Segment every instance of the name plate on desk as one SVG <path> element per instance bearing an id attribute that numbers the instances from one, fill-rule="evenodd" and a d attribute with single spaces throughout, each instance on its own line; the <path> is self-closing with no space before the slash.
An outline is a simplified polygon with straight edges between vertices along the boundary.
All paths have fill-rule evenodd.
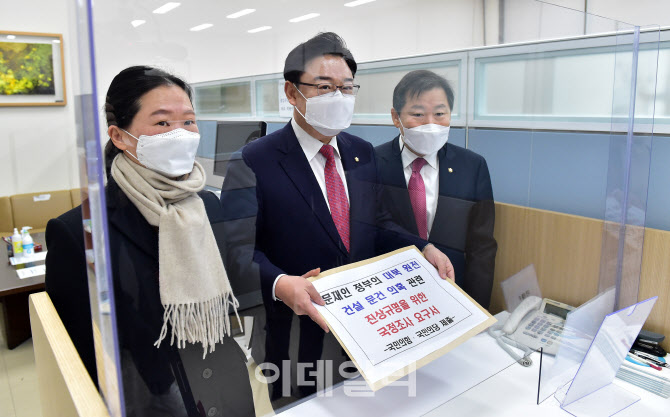
<path id="1" fill-rule="evenodd" d="M 443 355 L 496 322 L 492 316 L 450 280 L 441 280 L 436 269 L 427 261 L 416 247 L 411 246 L 378 257 L 326 271 L 311 280 L 327 305 L 317 308 L 372 390 L 377 390 Z"/>
<path id="2" fill-rule="evenodd" d="M 19 279 L 24 279 L 42 275 L 45 275 L 46 271 L 46 265 L 37 265 L 37 266 L 26 268 L 16 270 L 17 276 L 18 274 Z"/>

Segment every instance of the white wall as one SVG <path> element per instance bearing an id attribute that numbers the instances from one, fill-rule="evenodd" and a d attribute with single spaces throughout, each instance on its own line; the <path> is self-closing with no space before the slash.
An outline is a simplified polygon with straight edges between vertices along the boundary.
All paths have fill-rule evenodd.
<path id="1" fill-rule="evenodd" d="M 78 169 L 75 146 L 75 122 L 74 110 L 72 68 L 75 64 L 70 53 L 73 44 L 68 22 L 66 0 L 23 0 L 11 4 L 11 13 L 0 13 L 0 28 L 4 31 L 59 33 L 63 35 L 65 62 L 67 105 L 63 107 L 0 107 L 0 196 L 22 193 L 66 189 L 79 187 Z"/>
<path id="2" fill-rule="evenodd" d="M 651 25 L 670 26 L 670 2 L 666 0 L 588 0 L 588 7 L 587 12 L 592 15 L 600 16 L 632 25 L 637 25 L 642 27 Z M 547 2 L 584 11 L 585 0 L 542 0 Z"/>
<path id="3" fill-rule="evenodd" d="M 96 41 L 103 54 L 99 54 L 100 87 L 107 86 L 115 73 L 125 66 L 140 63 L 153 63 L 167 67 L 195 82 L 269 73 L 281 71 L 287 53 L 294 47 L 320 31 L 334 31 L 343 37 L 359 62 L 437 52 L 482 45 L 482 29 L 481 0 L 382 0 L 355 8 L 342 7 L 343 1 L 328 1 L 299 0 L 290 2 L 264 1 L 245 3 L 244 7 L 259 7 L 257 13 L 235 20 L 225 19 L 225 15 L 243 7 L 219 2 L 203 1 L 192 11 L 187 3 L 174 11 L 175 15 L 154 15 L 131 2 L 125 2 L 120 6 L 115 3 L 96 4 Z M 288 23 L 288 19 L 310 11 L 321 12 L 321 17 L 300 23 Z M 215 27 L 196 33 L 184 29 L 203 22 L 215 23 Z M 255 34 L 245 33 L 248 29 L 266 24 L 273 26 L 272 30 Z M 146 25 L 131 29 L 129 21 L 135 18 L 147 19 Z M 185 18 L 190 13 L 197 15 Z"/>

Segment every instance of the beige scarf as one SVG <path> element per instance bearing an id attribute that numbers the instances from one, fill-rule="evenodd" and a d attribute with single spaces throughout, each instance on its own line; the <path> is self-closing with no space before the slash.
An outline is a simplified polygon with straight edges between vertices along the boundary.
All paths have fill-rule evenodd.
<path id="1" fill-rule="evenodd" d="M 164 320 L 160 335 L 155 344 L 158 348 L 166 336 L 169 322 L 172 329 L 171 346 L 176 338 L 178 348 L 184 348 L 187 341 L 191 343 L 201 343 L 204 349 L 203 358 L 214 350 L 216 342 L 222 342 L 225 335 L 230 335 L 229 304 L 233 307 L 236 315 L 239 304 L 232 291 L 203 202 L 196 193 L 204 188 L 205 174 L 201 165 L 196 161 L 193 170 L 188 176 L 174 180 L 132 162 L 124 153 L 114 159 L 111 171 L 112 176 L 119 186 L 151 226 L 158 226 L 159 262 L 159 285 L 161 302 L 164 307 Z"/>

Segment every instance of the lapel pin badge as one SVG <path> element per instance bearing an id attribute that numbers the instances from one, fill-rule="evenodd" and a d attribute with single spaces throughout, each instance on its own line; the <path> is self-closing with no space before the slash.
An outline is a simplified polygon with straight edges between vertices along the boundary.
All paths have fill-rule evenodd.
<path id="1" fill-rule="evenodd" d="M 356 157 L 353 159 L 357 162 L 359 162 L 359 158 L 357 157 Z"/>
<path id="2" fill-rule="evenodd" d="M 453 169 L 450 167 L 449 166 L 448 171 L 451 173 L 453 173 Z"/>

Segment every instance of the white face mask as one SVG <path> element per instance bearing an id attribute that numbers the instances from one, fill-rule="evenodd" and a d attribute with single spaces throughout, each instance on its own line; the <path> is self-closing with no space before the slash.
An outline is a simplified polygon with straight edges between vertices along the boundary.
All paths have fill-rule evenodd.
<path id="1" fill-rule="evenodd" d="M 179 128 L 168 132 L 151 136 L 143 135 L 137 138 L 125 130 L 123 130 L 138 141 L 136 149 L 137 158 L 128 152 L 126 153 L 146 167 L 168 177 L 177 177 L 192 172 L 200 137 L 199 133 L 189 131 L 183 128 Z"/>
<path id="2" fill-rule="evenodd" d="M 304 118 L 307 123 L 324 136 L 331 137 L 336 135 L 350 126 L 353 116 L 355 101 L 355 96 L 347 94 L 343 95 L 339 89 L 335 92 L 308 98 L 306 98 L 298 88 L 298 92 L 306 99 L 306 111 L 304 115 L 296 108 L 296 109 Z"/>
<path id="3" fill-rule="evenodd" d="M 447 143 L 450 127 L 436 124 L 427 124 L 408 129 L 403 126 L 401 122 L 404 131 L 403 140 L 413 152 L 420 156 L 430 155 L 438 151 Z"/>

